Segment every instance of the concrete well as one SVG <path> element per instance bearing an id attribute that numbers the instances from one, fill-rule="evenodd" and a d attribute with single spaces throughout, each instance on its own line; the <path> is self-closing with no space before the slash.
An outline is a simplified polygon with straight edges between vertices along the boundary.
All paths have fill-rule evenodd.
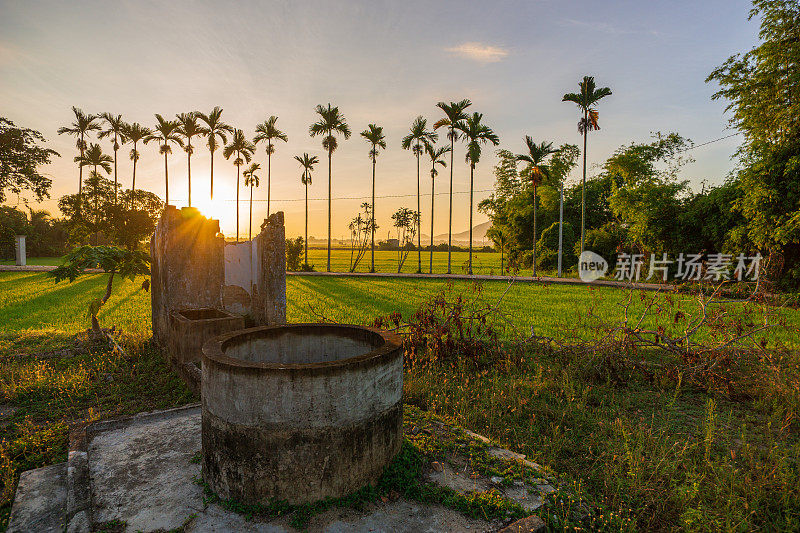
<path id="1" fill-rule="evenodd" d="M 245 323 L 244 318 L 219 309 L 210 308 L 174 310 L 170 314 L 170 333 L 168 343 L 171 360 L 173 364 L 179 366 L 185 363 L 190 363 L 201 360 L 203 346 L 206 341 L 223 333 L 245 329 Z"/>
<path id="2" fill-rule="evenodd" d="M 377 480 L 384 468 L 399 450 L 402 442 L 402 394 L 403 364 L 401 342 L 397 335 L 363 327 L 326 324 L 296 324 L 253 328 L 221 335 L 208 341 L 203 348 L 202 383 L 202 477 L 218 495 L 245 503 L 264 503 L 274 498 L 296 504 L 343 496 Z"/>

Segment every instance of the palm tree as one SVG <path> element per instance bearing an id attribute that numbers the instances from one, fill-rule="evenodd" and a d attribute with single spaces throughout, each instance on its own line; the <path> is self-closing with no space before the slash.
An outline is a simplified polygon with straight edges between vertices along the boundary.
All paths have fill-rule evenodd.
<path id="1" fill-rule="evenodd" d="M 62 127 L 58 129 L 58 134 L 69 134 L 77 137 L 76 145 L 80 151 L 80 157 L 83 157 L 86 147 L 85 137 L 89 132 L 100 129 L 100 125 L 95 122 L 98 118 L 95 114 L 86 114 L 80 109 L 73 106 L 72 110 L 75 116 L 75 120 L 70 127 Z M 80 217 L 82 186 L 83 182 L 82 177 L 82 170 L 83 166 L 79 165 L 79 182 L 78 201 L 77 212 Z"/>
<path id="2" fill-rule="evenodd" d="M 425 143 L 425 150 L 431 160 L 431 168 L 430 172 L 431 178 L 431 231 L 430 258 L 429 273 L 432 273 L 434 242 L 434 205 L 435 193 L 434 189 L 435 177 L 439 174 L 436 165 L 438 164 L 443 167 L 447 166 L 446 160 L 443 158 L 446 153 L 453 151 L 451 147 L 445 146 L 437 148 L 432 143 Z"/>
<path id="3" fill-rule="evenodd" d="M 328 229 L 327 272 L 331 272 L 331 170 L 332 154 L 338 146 L 336 135 L 341 134 L 346 139 L 350 138 L 351 132 L 344 116 L 340 113 L 338 107 L 332 107 L 330 103 L 326 107 L 317 104 L 315 111 L 320 115 L 320 119 L 310 126 L 309 132 L 312 137 L 319 135 L 323 137 L 322 142 L 322 146 L 328 153 Z"/>
<path id="4" fill-rule="evenodd" d="M 385 135 L 383 133 L 383 128 L 374 124 L 369 124 L 367 129 L 359 133 L 371 146 L 369 156 L 372 161 L 372 204 L 371 215 L 372 219 L 371 224 L 371 272 L 375 272 L 374 253 L 375 217 L 375 177 L 376 159 L 379 152 L 378 148 L 386 149 Z"/>
<path id="5" fill-rule="evenodd" d="M 275 147 L 272 143 L 273 139 L 288 142 L 288 136 L 276 127 L 278 116 L 270 116 L 270 118 L 257 126 L 256 131 L 257 135 L 253 139 L 254 144 L 258 144 L 261 141 L 267 141 L 268 169 L 267 198 L 267 218 L 270 214 L 270 202 L 271 180 L 271 155 L 275 152 Z"/>
<path id="6" fill-rule="evenodd" d="M 458 122 L 457 127 L 462 133 L 462 137 L 467 143 L 467 149 L 466 160 L 470 166 L 470 191 L 469 224 L 469 260 L 468 273 L 472 275 L 473 229 L 473 192 L 474 170 L 481 156 L 481 145 L 490 142 L 495 146 L 499 144 L 499 138 L 492 129 L 481 122 L 483 114 L 475 112 L 465 120 Z"/>
<path id="7" fill-rule="evenodd" d="M 176 116 L 179 123 L 178 133 L 186 138 L 186 145 L 184 149 L 187 154 L 188 174 L 188 206 L 192 207 L 191 182 L 191 157 L 193 153 L 192 137 L 204 134 L 205 130 L 198 121 L 199 117 L 197 112 L 190 112 L 188 113 L 182 113 Z"/>
<path id="8" fill-rule="evenodd" d="M 152 130 L 137 123 L 124 124 L 124 136 L 126 142 L 132 142 L 134 146 L 130 153 L 130 158 L 133 163 L 133 171 L 131 192 L 135 192 L 136 165 L 139 159 L 138 142 L 142 141 L 146 141 L 147 138 L 152 135 Z"/>
<path id="9" fill-rule="evenodd" d="M 165 167 L 165 207 L 169 204 L 168 167 L 168 154 L 173 153 L 169 143 L 172 142 L 183 147 L 183 142 L 179 135 L 179 123 L 176 121 L 165 120 L 160 114 L 156 114 L 157 124 L 151 134 L 143 141 L 147 143 L 154 140 L 160 143 L 159 148 L 159 152 L 164 155 Z"/>
<path id="10" fill-rule="evenodd" d="M 224 147 L 223 154 L 226 159 L 230 159 L 233 154 L 237 154 L 234 163 L 237 168 L 236 207 L 236 241 L 238 244 L 239 234 L 239 196 L 240 168 L 242 164 L 250 162 L 255 150 L 255 145 L 247 139 L 241 129 L 235 129 L 233 135 L 229 144 Z"/>
<path id="11" fill-rule="evenodd" d="M 583 252 L 585 239 L 585 194 L 586 172 L 587 146 L 587 135 L 590 130 L 599 130 L 598 119 L 598 112 L 593 106 L 601 99 L 612 94 L 610 88 L 606 87 L 600 88 L 596 88 L 594 78 L 590 76 L 584 76 L 583 80 L 579 83 L 580 93 L 568 93 L 563 96 L 562 101 L 568 101 L 577 104 L 583 115 L 578 124 L 578 132 L 583 135 L 584 145 L 583 158 L 582 200 L 581 209 L 581 253 Z"/>
<path id="12" fill-rule="evenodd" d="M 221 121 L 221 114 L 223 110 L 218 105 L 208 114 L 197 112 L 198 117 L 206 124 L 202 129 L 202 134 L 206 135 L 208 139 L 207 145 L 209 149 L 211 157 L 210 186 L 210 197 L 213 201 L 214 154 L 219 145 L 217 139 L 219 138 L 224 146 L 227 141 L 226 133 L 232 133 L 233 129 L 228 125 Z"/>
<path id="13" fill-rule="evenodd" d="M 248 240 L 252 241 L 252 212 L 253 192 L 253 188 L 259 186 L 259 178 L 255 173 L 262 167 L 257 163 L 253 163 L 242 173 L 245 178 L 244 183 L 245 187 L 250 187 L 249 213 L 249 227 Z"/>
<path id="14" fill-rule="evenodd" d="M 308 265 L 308 187 L 312 182 L 312 177 L 311 173 L 315 164 L 319 162 L 318 156 L 310 156 L 307 152 L 302 155 L 293 157 L 300 163 L 304 170 L 301 179 L 302 183 L 305 187 L 305 264 Z"/>
<path id="15" fill-rule="evenodd" d="M 96 169 L 99 167 L 107 173 L 111 173 L 111 162 L 113 162 L 113 157 L 103 153 L 99 144 L 91 143 L 88 149 L 84 151 L 84 154 L 74 159 L 81 167 L 86 166 L 93 166 L 93 176 L 99 176 Z M 95 225 L 99 223 L 98 200 L 98 195 L 94 194 Z"/>
<path id="16" fill-rule="evenodd" d="M 417 212 L 421 214 L 420 201 L 420 164 L 419 160 L 426 144 L 435 144 L 438 139 L 438 135 L 431 131 L 426 130 L 427 122 L 422 116 L 418 116 L 412 124 L 409 134 L 402 139 L 402 149 L 411 149 L 417 161 Z M 418 220 L 417 236 L 418 238 L 418 268 L 417 272 L 421 274 L 421 216 Z"/>
<path id="17" fill-rule="evenodd" d="M 549 155 L 556 152 L 551 142 L 542 142 L 538 145 L 530 136 L 526 136 L 525 140 L 527 147 L 527 153 L 516 155 L 516 160 L 528 163 L 527 171 L 534 188 L 533 209 L 533 276 L 536 276 L 537 242 L 537 188 L 550 174 L 549 167 L 543 162 Z"/>
<path id="18" fill-rule="evenodd" d="M 114 155 L 113 159 L 114 165 L 114 204 L 117 204 L 118 185 L 117 164 L 117 153 L 120 147 L 120 142 L 125 143 L 125 125 L 121 115 L 115 115 L 107 112 L 99 115 L 106 123 L 107 127 L 99 132 L 98 138 L 103 138 L 109 136 L 113 136 L 113 147 Z"/>
<path id="19" fill-rule="evenodd" d="M 471 100 L 465 99 L 459 102 L 452 102 L 448 104 L 440 102 L 436 105 L 445 113 L 446 117 L 441 119 L 434 124 L 434 129 L 441 127 L 445 127 L 449 128 L 448 135 L 451 144 L 450 157 L 450 195 L 448 242 L 448 274 L 451 274 L 451 256 L 452 234 L 452 206 L 453 200 L 452 196 L 453 180 L 453 165 L 454 143 L 458 136 L 456 129 L 456 125 L 462 120 L 466 119 L 467 115 L 464 110 L 471 105 Z"/>

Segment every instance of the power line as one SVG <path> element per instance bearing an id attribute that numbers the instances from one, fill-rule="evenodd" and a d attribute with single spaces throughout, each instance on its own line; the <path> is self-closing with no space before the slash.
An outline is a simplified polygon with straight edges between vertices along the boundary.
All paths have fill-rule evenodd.
<path id="1" fill-rule="evenodd" d="M 372 198 L 371 196 L 354 196 L 350 197 L 332 197 L 331 200 L 368 200 Z M 395 195 L 376 196 L 375 199 L 392 198 L 416 197 L 416 194 L 399 194 Z M 270 202 L 303 202 L 306 198 L 293 198 L 291 199 L 271 199 Z M 474 190 L 473 193 L 493 192 L 495 189 L 485 189 L 483 190 Z M 308 198 L 309 201 L 327 201 L 329 198 Z M 453 195 L 460 194 L 467 194 L 471 191 L 453 191 Z M 450 192 L 436 192 L 435 196 L 448 195 Z M 255 199 L 254 197 L 253 202 L 267 202 L 267 199 Z M 239 199 L 240 203 L 249 203 L 249 199 Z M 236 202 L 236 199 L 224 199 L 221 201 L 230 202 Z M 421 193 L 420 196 L 423 197 L 430 196 L 430 193 Z M 177 201 L 183 201 L 183 199 L 177 199 Z"/>
<path id="2" fill-rule="evenodd" d="M 736 132 L 725 136 L 698 144 L 692 146 L 685 149 L 679 151 L 674 153 L 681 153 L 698 148 L 704 146 L 724 140 L 742 134 L 742 132 Z"/>

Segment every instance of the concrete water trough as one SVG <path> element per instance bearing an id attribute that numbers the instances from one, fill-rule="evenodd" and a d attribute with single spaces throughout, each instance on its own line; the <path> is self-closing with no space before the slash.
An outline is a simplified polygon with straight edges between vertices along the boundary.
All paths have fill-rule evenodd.
<path id="1" fill-rule="evenodd" d="M 216 308 L 196 308 L 194 309 L 182 309 L 170 312 L 170 333 L 168 342 L 170 355 L 172 363 L 178 367 L 186 363 L 200 362 L 203 344 L 208 340 L 223 333 L 244 329 L 245 325 L 244 318 Z"/>
<path id="2" fill-rule="evenodd" d="M 273 499 L 299 504 L 345 495 L 377 480 L 384 468 L 399 450 L 402 442 L 402 398 L 403 358 L 400 338 L 395 334 L 358 326 L 323 324 L 296 324 L 253 328 L 220 335 L 208 341 L 203 348 L 202 377 L 202 477 L 219 496 L 250 504 L 268 502 Z"/>

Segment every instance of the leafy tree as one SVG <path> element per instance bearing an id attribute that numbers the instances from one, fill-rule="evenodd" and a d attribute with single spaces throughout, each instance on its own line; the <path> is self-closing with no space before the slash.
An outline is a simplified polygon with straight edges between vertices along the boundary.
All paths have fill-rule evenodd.
<path id="1" fill-rule="evenodd" d="M 238 244 L 239 238 L 239 200 L 240 178 L 240 168 L 245 162 L 249 163 L 254 155 L 255 145 L 247 139 L 241 129 L 236 129 L 233 133 L 230 143 L 225 146 L 223 152 L 223 156 L 228 159 L 235 154 L 234 164 L 237 168 L 236 197 L 236 241 Z"/>
<path id="2" fill-rule="evenodd" d="M 113 160 L 114 164 L 114 180 L 115 204 L 117 200 L 117 191 L 119 186 L 117 170 L 117 153 L 120 147 L 120 143 L 125 143 L 125 125 L 121 115 L 116 115 L 107 112 L 100 114 L 100 118 L 104 120 L 106 124 L 106 128 L 99 131 L 98 136 L 98 140 L 107 137 L 111 137 L 113 142 L 112 146 L 114 154 Z"/>
<path id="3" fill-rule="evenodd" d="M 499 138 L 491 128 L 481 122 L 483 114 L 475 112 L 466 119 L 457 123 L 457 127 L 461 134 L 467 145 L 466 161 L 470 167 L 470 191 L 469 214 L 469 249 L 468 274 L 472 275 L 473 223 L 473 205 L 474 171 L 476 166 L 480 159 L 483 144 L 490 143 L 496 146 L 499 144 Z"/>
<path id="4" fill-rule="evenodd" d="M 253 188 L 259 186 L 259 178 L 255 173 L 261 169 L 260 164 L 256 163 L 251 163 L 247 170 L 242 173 L 245 178 L 244 186 L 250 188 L 249 213 L 249 227 L 248 240 L 252 240 L 252 220 L 253 192 Z"/>
<path id="5" fill-rule="evenodd" d="M 710 74 L 707 81 L 718 83 L 720 88 L 712 98 L 729 100 L 728 110 L 732 112 L 731 125 L 745 134 L 745 142 L 739 151 L 739 170 L 736 177 L 742 196 L 736 200 L 735 207 L 747 223 L 738 232 L 740 240 L 751 249 L 770 256 L 770 263 L 782 265 L 782 283 L 795 287 L 800 286 L 800 187 L 800 73 L 798 67 L 800 60 L 800 4 L 793 0 L 754 0 L 749 18 L 760 18 L 759 45 L 745 53 L 734 55 Z"/>
<path id="6" fill-rule="evenodd" d="M 332 107 L 330 103 L 325 107 L 319 104 L 315 109 L 316 113 L 320 116 L 319 120 L 310 126 L 309 132 L 311 137 L 322 136 L 322 146 L 328 153 L 328 237 L 327 260 L 327 271 L 331 272 L 331 179 L 332 173 L 331 168 L 332 154 L 338 146 L 337 134 L 341 134 L 345 139 L 349 139 L 351 132 L 345 118 L 339 111 L 338 107 Z"/>
<path id="7" fill-rule="evenodd" d="M 434 219 L 435 179 L 438 174 L 437 165 L 444 167 L 448 166 L 444 157 L 447 153 L 452 151 L 451 147 L 445 146 L 436 148 L 432 143 L 425 143 L 425 150 L 431 161 L 431 167 L 430 171 L 431 179 L 431 227 L 430 240 L 431 238 L 430 254 L 429 273 L 432 273 L 434 242 Z"/>
<path id="8" fill-rule="evenodd" d="M 207 143 L 210 153 L 210 199 L 213 200 L 214 168 L 214 154 L 221 142 L 223 146 L 227 143 L 227 138 L 226 133 L 233 133 L 233 128 L 221 121 L 222 108 L 215 106 L 213 110 L 207 114 L 198 112 L 198 116 L 205 124 L 201 133 L 207 136 Z"/>
<path id="9" fill-rule="evenodd" d="M 132 167 L 132 181 L 131 190 L 135 190 L 136 167 L 140 156 L 138 149 L 138 142 L 146 142 L 146 139 L 151 136 L 153 132 L 149 128 L 142 126 L 138 123 L 134 123 L 130 124 L 125 124 L 124 131 L 124 139 L 128 142 L 134 143 L 130 153 L 130 159 L 133 163 Z"/>
<path id="10" fill-rule="evenodd" d="M 416 158 L 417 166 L 417 211 L 421 213 L 420 200 L 420 157 L 424 152 L 426 146 L 435 144 L 438 139 L 438 134 L 427 130 L 427 120 L 419 115 L 413 122 L 409 133 L 402 140 L 402 149 L 411 149 Z M 418 227 L 417 231 L 418 267 L 417 273 L 421 273 L 421 227 Z"/>
<path id="11" fill-rule="evenodd" d="M 574 253 L 574 248 L 577 241 L 574 230 L 572 225 L 568 223 L 563 224 L 563 230 L 558 222 L 554 222 L 543 231 L 538 242 L 538 246 L 541 253 L 537 260 L 539 266 L 544 269 L 551 270 L 558 267 L 558 254 L 559 246 L 564 243 L 563 248 L 566 252 L 566 257 L 564 258 L 569 265 L 577 262 L 577 257 Z"/>
<path id="12" fill-rule="evenodd" d="M 376 227 L 371 204 L 365 202 L 360 205 L 363 211 L 358 213 L 356 217 L 351 221 L 349 225 L 351 245 L 350 272 L 354 272 L 365 254 L 369 240 L 369 236 L 374 234 Z"/>
<path id="13" fill-rule="evenodd" d="M 536 276 L 536 266 L 537 262 L 536 257 L 536 241 L 538 237 L 536 221 L 537 205 L 537 188 L 543 181 L 549 177 L 550 172 L 549 168 L 545 163 L 545 159 L 556 151 L 553 147 L 552 143 L 543 141 L 538 144 L 529 136 L 526 136 L 525 140 L 527 147 L 527 152 L 516 156 L 517 160 L 528 164 L 526 171 L 529 180 L 533 188 L 533 251 L 532 262 L 533 276 Z"/>
<path id="14" fill-rule="evenodd" d="M 280 140 L 288 143 L 288 136 L 276 126 L 278 116 L 270 116 L 267 120 L 260 124 L 256 128 L 256 135 L 252 142 L 256 145 L 262 141 L 267 141 L 267 146 L 266 150 L 268 157 L 268 171 L 267 194 L 267 218 L 270 214 L 271 169 L 271 156 L 275 151 L 275 146 L 272 140 Z"/>
<path id="15" fill-rule="evenodd" d="M 200 136 L 204 134 L 205 129 L 201 126 L 199 117 L 197 112 L 190 112 L 176 115 L 178 126 L 177 133 L 186 139 L 186 143 L 183 148 L 187 154 L 188 180 L 188 206 L 192 207 L 191 168 L 191 157 L 193 154 L 192 138 L 195 136 Z"/>
<path id="16" fill-rule="evenodd" d="M 32 191 L 39 201 L 49 196 L 49 190 L 53 181 L 39 173 L 38 166 L 49 164 L 53 156 L 61 157 L 56 151 L 38 146 L 46 141 L 41 133 L 31 129 L 16 127 L 13 122 L 0 116 L 0 203 L 5 202 L 7 191 L 17 195 L 24 190 Z"/>
<path id="17" fill-rule="evenodd" d="M 398 273 L 400 272 L 410 250 L 413 246 L 413 239 L 419 224 L 418 220 L 420 215 L 419 212 L 401 206 L 392 216 L 393 226 L 397 229 L 398 241 Z"/>
<path id="18" fill-rule="evenodd" d="M 563 193 L 564 189 L 564 182 L 576 164 L 581 151 L 577 146 L 569 144 L 563 144 L 552 156 L 549 167 L 550 171 L 550 176 L 558 187 L 559 197 L 559 242 L 557 268 L 559 278 L 562 272 L 563 247 L 563 234 L 564 222 L 563 217 L 564 197 Z M 568 245 L 567 250 L 571 249 L 571 245 Z"/>
<path id="19" fill-rule="evenodd" d="M 369 124 L 367 129 L 359 134 L 369 143 L 371 147 L 369 152 L 369 156 L 372 162 L 372 203 L 370 211 L 373 218 L 371 225 L 372 229 L 371 240 L 371 267 L 370 272 L 375 272 L 374 255 L 375 248 L 374 237 L 374 232 L 376 228 L 374 219 L 375 213 L 375 172 L 377 155 L 379 154 L 379 148 L 386 149 L 386 145 L 385 136 L 383 132 L 383 128 L 374 124 Z"/>
<path id="20" fill-rule="evenodd" d="M 71 283 L 78 277 L 90 269 L 98 269 L 109 274 L 105 294 L 100 298 L 94 300 L 90 303 L 88 311 L 93 331 L 99 332 L 100 328 L 97 316 L 101 308 L 111 296 L 112 286 L 115 275 L 132 280 L 138 275 L 150 275 L 149 266 L 150 258 L 144 251 L 130 250 L 113 246 L 82 246 L 72 251 L 66 255 L 62 264 L 47 274 L 54 278 L 56 283 L 66 279 Z"/>
<path id="21" fill-rule="evenodd" d="M 603 98 L 612 94 L 611 90 L 607 87 L 597 88 L 593 77 L 589 76 L 584 76 L 583 80 L 579 83 L 580 93 L 568 93 L 564 95 L 562 101 L 572 102 L 577 104 L 583 115 L 578 124 L 578 131 L 583 137 L 584 142 L 583 153 L 583 182 L 581 210 L 581 250 L 583 250 L 585 233 L 585 208 L 586 206 L 585 197 L 587 142 L 588 131 L 599 130 L 598 117 L 600 116 L 594 106 Z"/>
<path id="22" fill-rule="evenodd" d="M 76 137 L 76 145 L 80 152 L 80 157 L 83 157 L 86 146 L 85 137 L 92 131 L 100 130 L 100 125 L 96 122 L 98 119 L 97 115 L 87 114 L 80 109 L 73 106 L 72 110 L 76 120 L 68 127 L 60 127 L 57 134 L 68 134 Z M 78 196 L 79 202 L 81 197 L 83 181 L 82 174 L 82 166 L 79 164 L 79 183 Z M 80 203 L 77 208 L 80 215 Z"/>
<path id="23" fill-rule="evenodd" d="M 300 257 L 303 251 L 304 245 L 304 241 L 303 237 L 298 237 L 295 239 L 286 239 L 285 247 L 286 251 L 286 263 L 288 271 L 300 271 L 305 269 L 300 264 Z"/>
<path id="24" fill-rule="evenodd" d="M 145 138 L 144 142 L 157 141 L 159 144 L 159 152 L 164 155 L 165 181 L 165 205 L 169 205 L 168 161 L 168 154 L 172 153 L 172 149 L 169 143 L 171 142 L 183 147 L 183 142 L 180 136 L 179 129 L 180 124 L 176 121 L 164 119 L 160 114 L 156 114 L 157 123 L 152 134 Z"/>
<path id="25" fill-rule="evenodd" d="M 466 98 L 458 102 L 452 102 L 448 104 L 444 102 L 438 102 L 436 106 L 444 112 L 445 117 L 437 121 L 434 125 L 434 130 L 443 127 L 449 128 L 447 137 L 450 141 L 450 179 L 448 241 L 448 269 L 447 274 L 451 273 L 452 224 L 452 210 L 453 198 L 452 194 L 453 184 L 453 173 L 454 167 L 453 163 L 454 143 L 458 138 L 457 126 L 459 122 L 468 118 L 468 116 L 465 110 L 471 105 L 471 101 Z"/>
<path id="26" fill-rule="evenodd" d="M 312 182 L 312 172 L 314 167 L 319 161 L 318 156 L 310 156 L 307 152 L 302 155 L 293 157 L 300 163 L 303 168 L 303 173 L 301 177 L 301 181 L 305 189 L 305 231 L 304 235 L 305 249 L 305 255 L 304 264 L 308 266 L 308 187 Z"/>

